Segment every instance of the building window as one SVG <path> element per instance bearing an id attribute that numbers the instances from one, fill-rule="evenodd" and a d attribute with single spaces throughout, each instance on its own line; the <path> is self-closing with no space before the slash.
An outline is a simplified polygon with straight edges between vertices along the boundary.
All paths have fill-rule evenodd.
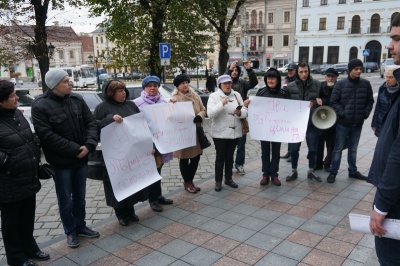
<path id="1" fill-rule="evenodd" d="M 323 57 L 324 47 L 322 46 L 317 46 L 313 47 L 313 58 L 312 63 L 315 64 L 322 64 L 323 62 Z"/>
<path id="2" fill-rule="evenodd" d="M 64 59 L 64 51 L 62 50 L 58 50 L 59 55 L 59 59 Z"/>
<path id="3" fill-rule="evenodd" d="M 339 46 L 330 46 L 329 45 L 328 50 L 327 64 L 334 64 L 338 63 L 339 51 Z"/>
<path id="4" fill-rule="evenodd" d="M 241 16 L 239 13 L 236 18 L 236 25 L 239 26 L 241 25 Z"/>
<path id="5" fill-rule="evenodd" d="M 352 47 L 350 50 L 349 57 L 349 61 L 353 59 L 357 59 L 358 57 L 358 48 L 356 47 Z"/>
<path id="6" fill-rule="evenodd" d="M 289 46 L 289 35 L 283 35 L 283 46 Z"/>
<path id="7" fill-rule="evenodd" d="M 345 19 L 345 17 L 338 17 L 337 22 L 337 28 L 338 30 L 343 29 L 344 29 Z"/>
<path id="8" fill-rule="evenodd" d="M 320 18 L 319 26 L 319 30 L 326 30 L 326 18 Z"/>
<path id="9" fill-rule="evenodd" d="M 251 51 L 255 51 L 257 46 L 256 41 L 256 36 L 251 36 L 250 40 L 251 38 L 250 49 Z"/>
<path id="10" fill-rule="evenodd" d="M 290 11 L 285 11 L 284 14 L 284 21 L 285 23 L 289 23 L 290 21 Z"/>
<path id="11" fill-rule="evenodd" d="M 305 7 L 309 7 L 309 0 L 303 0 L 303 5 L 301 6 Z"/>
<path id="12" fill-rule="evenodd" d="M 100 37 L 100 43 L 103 43 L 103 37 Z"/>
<path id="13" fill-rule="evenodd" d="M 240 37 L 236 37 L 235 39 L 236 47 L 240 47 L 240 42 L 241 38 Z"/>
<path id="14" fill-rule="evenodd" d="M 258 45 L 260 51 L 262 48 L 262 42 L 263 38 L 264 37 L 260 36 L 258 38 Z"/>
<path id="15" fill-rule="evenodd" d="M 304 31 L 308 31 L 308 19 L 302 19 L 302 23 L 301 30 Z"/>
<path id="16" fill-rule="evenodd" d="M 327 5 L 328 4 L 328 0 L 321 0 L 321 5 Z"/>
<path id="17" fill-rule="evenodd" d="M 98 38 L 97 36 L 96 39 L 96 43 L 99 43 Z"/>
<path id="18" fill-rule="evenodd" d="M 370 33 L 379 33 L 380 31 L 380 18 L 379 14 L 373 14 L 371 18 Z"/>
<path id="19" fill-rule="evenodd" d="M 346 4 L 346 0 L 339 0 L 339 4 Z"/>
<path id="20" fill-rule="evenodd" d="M 273 36 L 268 36 L 267 39 L 268 37 L 267 41 L 267 45 L 268 47 L 272 47 L 273 45 Z"/>
<path id="21" fill-rule="evenodd" d="M 356 15 L 355 16 L 354 15 L 352 19 L 351 30 L 351 34 L 359 34 L 361 33 L 361 29 L 360 27 L 361 23 L 360 16 Z"/>
<path id="22" fill-rule="evenodd" d="M 250 28 L 255 29 L 257 24 L 257 13 L 254 9 L 251 13 L 251 23 Z"/>
<path id="23" fill-rule="evenodd" d="M 74 59 L 74 50 L 69 50 L 69 57 L 70 59 Z"/>
<path id="24" fill-rule="evenodd" d="M 100 53 L 98 49 L 97 51 L 97 57 L 101 56 L 100 55 Z"/>
<path id="25" fill-rule="evenodd" d="M 259 13 L 259 24 L 263 24 L 263 14 L 261 10 Z"/>
<path id="26" fill-rule="evenodd" d="M 268 13 L 268 22 L 269 24 L 273 24 L 274 23 L 273 20 L 273 13 Z"/>
<path id="27" fill-rule="evenodd" d="M 309 47 L 299 47 L 299 63 L 308 63 L 309 53 Z"/>

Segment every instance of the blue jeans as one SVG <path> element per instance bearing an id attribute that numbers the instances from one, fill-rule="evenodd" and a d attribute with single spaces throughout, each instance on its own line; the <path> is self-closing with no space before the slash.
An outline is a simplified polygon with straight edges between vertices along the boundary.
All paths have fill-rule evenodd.
<path id="1" fill-rule="evenodd" d="M 262 163 L 262 168 L 263 176 L 273 178 L 278 177 L 279 166 L 280 156 L 280 149 L 281 143 L 277 142 L 261 141 L 261 147 L 262 153 L 261 157 Z M 272 153 L 272 158 L 271 156 Z"/>
<path id="2" fill-rule="evenodd" d="M 246 138 L 247 134 L 245 134 L 240 138 L 238 139 L 237 150 L 235 162 L 236 165 L 244 165 L 245 161 L 245 150 Z"/>
<path id="3" fill-rule="evenodd" d="M 318 147 L 318 138 L 321 132 L 320 130 L 311 125 L 309 125 L 306 132 L 306 141 L 308 148 L 308 153 L 307 158 L 309 161 L 309 168 L 312 169 L 314 168 L 316 160 L 316 154 Z M 293 143 L 290 145 L 290 149 L 291 159 L 292 169 L 297 169 L 299 156 L 299 152 L 301 144 L 302 143 Z"/>
<path id="4" fill-rule="evenodd" d="M 55 174 L 54 179 L 60 215 L 61 220 L 66 234 L 69 234 L 77 229 L 84 227 L 86 225 L 85 218 L 86 215 L 85 208 L 86 179 L 88 174 L 88 167 L 86 162 L 85 164 L 73 169 L 64 169 L 55 167 Z"/>
<path id="5" fill-rule="evenodd" d="M 337 124 L 336 129 L 336 134 L 335 145 L 332 154 L 332 160 L 331 173 L 337 174 L 341 162 L 342 152 L 345 148 L 347 143 L 348 149 L 348 169 L 349 173 L 355 173 L 357 170 L 356 164 L 357 150 L 360 137 L 362 129 L 362 126 L 349 126 L 345 125 Z"/>

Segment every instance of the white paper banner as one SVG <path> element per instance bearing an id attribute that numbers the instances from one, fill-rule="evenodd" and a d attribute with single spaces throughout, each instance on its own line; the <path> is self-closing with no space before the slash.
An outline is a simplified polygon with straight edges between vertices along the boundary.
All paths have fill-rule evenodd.
<path id="1" fill-rule="evenodd" d="M 196 145 L 196 127 L 193 122 L 194 114 L 193 106 L 192 102 L 179 102 L 175 103 L 164 103 L 145 106 L 144 111 L 154 142 L 158 150 L 162 154 L 164 154 Z"/>
<path id="2" fill-rule="evenodd" d="M 256 96 L 251 98 L 251 102 L 248 109 L 248 118 L 250 133 L 252 139 L 276 142 L 295 143 L 303 141 L 305 138 L 310 110 L 309 105 L 309 101 L 303 101 L 274 98 Z"/>
<path id="3" fill-rule="evenodd" d="M 161 179 L 161 176 L 158 174 L 154 156 L 152 155 L 153 143 L 151 133 L 147 125 L 144 113 L 141 113 L 123 118 L 123 123 L 117 123 L 115 122 L 105 127 L 101 131 L 101 143 L 103 155 L 116 200 L 120 201 Z"/>
<path id="4" fill-rule="evenodd" d="M 368 234 L 371 234 L 369 224 L 370 220 L 370 216 L 363 215 L 351 213 L 349 215 L 350 226 L 352 230 Z M 385 235 L 381 235 L 384 237 L 393 239 L 400 240 L 400 220 L 394 219 L 384 219 L 382 224 L 383 228 L 387 231 Z"/>

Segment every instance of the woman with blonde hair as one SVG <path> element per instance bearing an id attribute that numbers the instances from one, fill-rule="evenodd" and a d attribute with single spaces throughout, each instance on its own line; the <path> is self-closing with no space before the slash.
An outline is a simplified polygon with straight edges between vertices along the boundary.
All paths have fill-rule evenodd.
<path id="1" fill-rule="evenodd" d="M 183 184 L 186 191 L 190 193 L 195 193 L 201 190 L 200 188 L 195 186 L 193 182 L 194 177 L 196 173 L 202 152 L 199 142 L 198 138 L 196 136 L 196 145 L 194 146 L 179 150 L 174 152 L 174 157 L 179 159 L 179 165 L 182 176 L 184 180 Z M 176 88 L 172 93 L 172 97 L 170 101 L 174 103 L 179 102 L 192 102 L 193 107 L 195 115 L 195 117 L 193 121 L 197 126 L 201 126 L 201 124 L 204 120 L 206 115 L 206 110 L 198 94 L 189 86 L 190 80 L 189 76 L 185 74 L 181 74 L 176 76 L 173 82 Z"/>

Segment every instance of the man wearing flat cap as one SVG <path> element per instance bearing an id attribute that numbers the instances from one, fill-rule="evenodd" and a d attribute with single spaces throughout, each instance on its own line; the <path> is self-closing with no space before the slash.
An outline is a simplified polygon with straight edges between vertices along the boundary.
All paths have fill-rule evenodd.
<path id="1" fill-rule="evenodd" d="M 336 128 L 334 125 L 330 128 L 322 131 L 318 138 L 318 147 L 317 151 L 316 164 L 314 168 L 316 170 L 325 169 L 325 171 L 330 172 L 330 168 L 332 157 L 332 153 L 334 145 Z M 334 85 L 337 81 L 339 74 L 334 68 L 328 68 L 325 72 L 325 81 L 321 82 L 320 93 L 320 97 L 322 100 L 324 106 L 330 106 L 330 100 Z M 326 146 L 326 156 L 324 160 L 324 154 L 325 144 Z"/>
<path id="2" fill-rule="evenodd" d="M 357 170 L 356 161 L 358 145 L 364 121 L 368 118 L 373 107 L 374 100 L 372 88 L 369 81 L 360 77 L 363 69 L 363 62 L 359 59 L 352 59 L 348 64 L 349 73 L 348 77 L 337 82 L 334 86 L 330 101 L 330 105 L 334 108 L 338 117 L 336 127 L 336 132 L 335 145 L 332 154 L 332 159 L 331 170 L 326 182 L 333 183 L 339 170 L 343 150 L 347 145 L 348 149 L 348 177 L 366 181 L 367 177 L 363 175 Z"/>
<path id="3" fill-rule="evenodd" d="M 35 100 L 32 105 L 32 118 L 36 134 L 39 138 L 47 162 L 55 168 L 55 176 L 53 177 L 55 184 L 60 216 L 67 239 L 68 247 L 75 248 L 79 246 L 78 236 L 88 237 L 90 238 L 99 237 L 99 233 L 88 228 L 85 221 L 85 207 L 86 179 L 88 175 L 88 153 L 96 148 L 98 140 L 98 131 L 96 122 L 89 108 L 81 96 L 72 92 L 72 84 L 69 79 L 68 73 L 61 69 L 52 69 L 47 72 L 45 76 L 45 81 L 49 89 Z"/>

